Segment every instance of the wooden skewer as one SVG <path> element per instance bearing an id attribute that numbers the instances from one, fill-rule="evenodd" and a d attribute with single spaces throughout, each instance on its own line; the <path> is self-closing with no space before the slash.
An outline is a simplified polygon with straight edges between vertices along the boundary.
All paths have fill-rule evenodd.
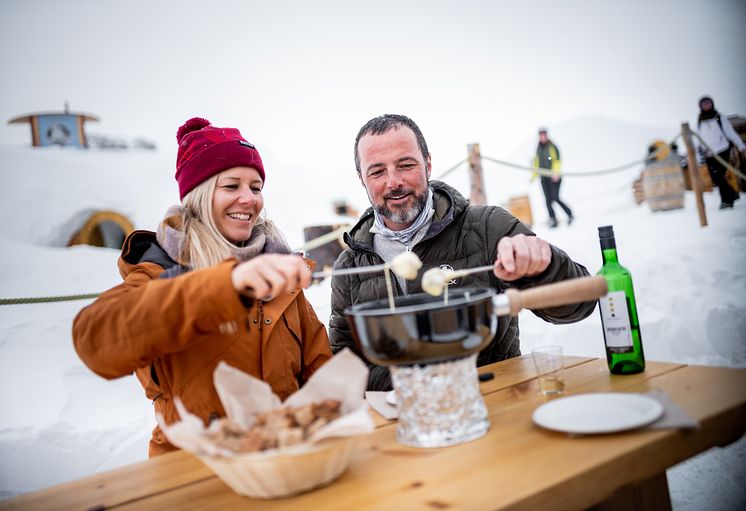
<path id="1" fill-rule="evenodd" d="M 449 274 L 448 276 L 453 278 L 460 277 L 475 273 L 491 270 L 494 268 L 494 264 L 490 264 L 492 265 L 487 265 L 473 268 L 469 268 L 460 270 L 453 270 L 452 272 L 448 272 Z"/>
<path id="2" fill-rule="evenodd" d="M 382 271 L 392 271 L 399 277 L 407 279 L 413 279 L 417 274 L 417 270 L 423 265 L 417 255 L 409 251 L 399 254 L 387 263 L 376 265 L 359 267 L 340 269 L 332 269 L 313 273 L 312 276 L 316 280 L 327 276 L 357 274 L 358 273 L 368 273 Z"/>
<path id="3" fill-rule="evenodd" d="M 319 279 L 336 275 L 344 275 L 375 272 L 382 271 L 389 265 L 387 264 L 382 264 L 378 265 L 341 269 L 332 269 L 315 272 L 312 275 L 313 279 Z"/>

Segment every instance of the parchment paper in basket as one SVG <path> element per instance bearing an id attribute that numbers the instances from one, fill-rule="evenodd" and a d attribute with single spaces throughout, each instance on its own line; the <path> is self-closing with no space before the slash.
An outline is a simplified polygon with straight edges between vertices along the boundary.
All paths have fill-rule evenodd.
<path id="1" fill-rule="evenodd" d="M 201 455 L 222 456 L 234 456 L 235 454 L 231 451 L 223 448 L 213 443 L 205 433 L 209 430 L 204 426 L 201 418 L 188 412 L 179 398 L 177 396 L 174 401 L 181 420 L 168 426 L 160 413 L 156 413 L 156 419 L 160 428 L 168 440 L 177 447 L 186 451 Z"/>
<path id="2" fill-rule="evenodd" d="M 314 443 L 328 437 L 351 436 L 373 431 L 373 423 L 368 412 L 368 406 L 364 398 L 364 392 L 367 385 L 368 370 L 365 364 L 348 349 L 344 349 L 321 367 L 304 386 L 282 403 L 267 384 L 222 362 L 216 368 L 214 376 L 215 386 L 230 420 L 245 428 L 252 427 L 256 414 L 278 407 L 295 407 L 328 399 L 335 399 L 341 402 L 342 417 L 319 429 L 309 442 Z M 175 403 L 182 421 L 167 425 L 161 416 L 157 416 L 159 425 L 166 436 L 177 447 L 200 454 L 235 456 L 233 452 L 220 448 L 208 440 L 205 434 L 209 429 L 204 427 L 202 420 L 186 410 L 177 397 Z"/>

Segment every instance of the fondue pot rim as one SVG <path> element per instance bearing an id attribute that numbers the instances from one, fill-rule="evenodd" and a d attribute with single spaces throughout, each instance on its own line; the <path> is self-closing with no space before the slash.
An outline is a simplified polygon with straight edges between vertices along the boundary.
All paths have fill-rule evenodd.
<path id="1" fill-rule="evenodd" d="M 396 304 L 395 311 L 390 309 L 387 298 L 357 304 L 347 307 L 343 312 L 348 315 L 372 317 L 404 314 L 408 314 L 457 308 L 488 299 L 496 295 L 496 291 L 488 288 L 481 288 L 463 287 L 449 291 L 449 301 L 445 306 L 442 296 L 435 296 L 425 293 L 418 293 L 395 298 L 410 298 L 423 296 L 435 299 L 428 303 L 421 303 L 414 305 L 402 305 Z M 380 306 L 371 309 L 367 307 L 375 304 Z"/>

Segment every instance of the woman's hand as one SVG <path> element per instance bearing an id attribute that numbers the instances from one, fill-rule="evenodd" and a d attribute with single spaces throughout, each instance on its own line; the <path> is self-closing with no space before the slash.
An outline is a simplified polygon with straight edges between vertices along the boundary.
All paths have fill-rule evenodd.
<path id="1" fill-rule="evenodd" d="M 308 287 L 312 279 L 312 273 L 305 260 L 296 255 L 272 254 L 263 254 L 239 264 L 234 268 L 231 276 L 234 289 L 239 293 L 254 298 L 269 298 L 295 289 Z"/>

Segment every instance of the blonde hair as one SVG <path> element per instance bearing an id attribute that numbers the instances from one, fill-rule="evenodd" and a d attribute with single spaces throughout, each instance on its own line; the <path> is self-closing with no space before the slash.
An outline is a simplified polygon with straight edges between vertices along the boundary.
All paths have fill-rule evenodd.
<path id="1" fill-rule="evenodd" d="M 220 232 L 214 220 L 212 204 L 212 199 L 216 186 L 218 174 L 201 183 L 184 196 L 182 201 L 183 209 L 183 233 L 181 245 L 179 251 L 179 263 L 189 266 L 193 269 L 207 268 L 234 256 L 235 245 Z M 264 217 L 260 216 L 253 229 L 262 228 L 268 235 L 272 228 L 271 222 Z"/>

